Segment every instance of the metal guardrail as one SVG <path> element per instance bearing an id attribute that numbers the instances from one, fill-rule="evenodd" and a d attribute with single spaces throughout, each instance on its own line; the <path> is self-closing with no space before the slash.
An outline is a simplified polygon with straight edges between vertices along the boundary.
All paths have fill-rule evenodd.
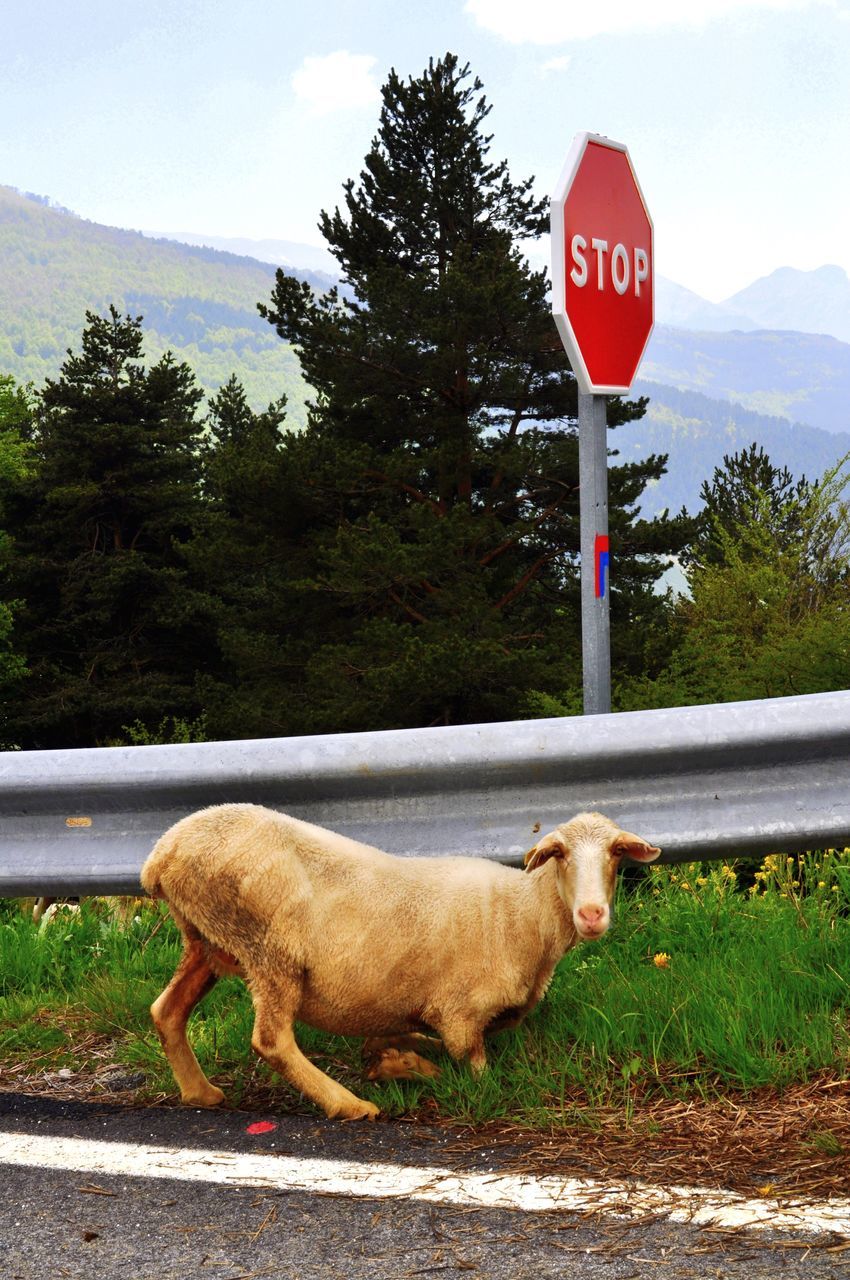
<path id="1" fill-rule="evenodd" d="M 573 718 L 312 737 L 182 745 L 0 753 L 0 896 L 137 892 L 140 866 L 158 836 L 176 819 L 207 804 L 242 801 L 266 804 L 396 853 L 438 855 L 464 853 L 517 863 L 536 837 L 581 810 L 596 809 L 662 847 L 666 861 L 683 861 L 850 844 L 850 695 L 849 691 L 774 700 Z"/>

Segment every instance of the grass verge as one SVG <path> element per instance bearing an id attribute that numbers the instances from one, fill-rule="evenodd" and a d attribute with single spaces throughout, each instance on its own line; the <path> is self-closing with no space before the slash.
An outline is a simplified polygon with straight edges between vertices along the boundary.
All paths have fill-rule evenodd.
<path id="1" fill-rule="evenodd" d="M 563 958 L 545 999 L 522 1028 L 493 1038 L 490 1049 L 491 1070 L 479 1081 L 444 1057 L 440 1080 L 370 1085 L 362 1079 L 358 1041 L 300 1028 L 301 1047 L 323 1069 L 394 1116 L 416 1115 L 478 1125 L 495 1122 L 533 1127 L 580 1125 L 592 1129 L 613 1111 L 627 1128 L 638 1112 L 647 1117 L 656 1103 L 752 1096 L 767 1089 L 779 1092 L 823 1076 L 842 1081 L 850 1074 L 850 865 L 846 853 L 831 850 L 798 858 L 768 857 L 757 869 L 733 864 L 653 868 L 638 883 L 621 886 L 614 927 L 602 942 L 579 946 Z M 58 917 L 39 932 L 15 902 L 0 903 L 0 1086 L 76 1073 L 145 1073 L 140 1097 L 172 1096 L 174 1085 L 149 1021 L 148 1006 L 174 972 L 180 950 L 178 933 L 155 904 L 144 904 L 135 917 L 119 925 L 96 901 Z M 235 1105 L 266 1105 L 272 1090 L 278 1110 L 306 1106 L 254 1058 L 249 1046 L 252 1017 L 250 998 L 241 981 L 221 980 L 193 1016 L 189 1034 L 204 1070 Z"/>

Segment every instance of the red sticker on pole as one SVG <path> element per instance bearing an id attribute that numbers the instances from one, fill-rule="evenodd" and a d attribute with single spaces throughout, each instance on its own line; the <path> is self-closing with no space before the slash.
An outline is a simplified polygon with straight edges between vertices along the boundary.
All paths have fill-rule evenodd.
<path id="1" fill-rule="evenodd" d="M 600 599 L 605 597 L 609 574 L 610 556 L 608 535 L 596 535 L 594 547 L 595 581 L 595 596 Z"/>

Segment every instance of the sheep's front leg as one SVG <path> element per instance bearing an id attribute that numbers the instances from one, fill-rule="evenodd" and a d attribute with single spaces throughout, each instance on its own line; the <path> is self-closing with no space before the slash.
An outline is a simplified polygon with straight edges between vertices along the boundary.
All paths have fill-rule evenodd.
<path id="1" fill-rule="evenodd" d="M 479 1022 L 454 1020 L 447 1024 L 442 1024 L 438 1028 L 447 1051 L 454 1060 L 467 1060 L 474 1075 L 480 1076 L 488 1066 L 483 1036 L 484 1029 Z"/>
<path id="2" fill-rule="evenodd" d="M 217 979 L 208 962 L 205 947 L 199 939 L 185 940 L 185 950 L 173 979 L 151 1007 L 151 1016 L 185 1104 L 202 1107 L 214 1107 L 223 1101 L 225 1094 L 207 1080 L 188 1041 L 186 1033 L 187 1021 L 194 1007 L 212 987 Z"/>
<path id="3" fill-rule="evenodd" d="M 359 1098 L 322 1072 L 305 1057 L 296 1043 L 293 1025 L 298 1004 L 297 993 L 293 990 L 252 979 L 252 992 L 255 1009 L 255 1020 L 251 1046 L 277 1073 L 281 1075 L 298 1091 L 322 1108 L 330 1119 L 374 1119 L 379 1113 L 379 1108 L 370 1102 Z"/>

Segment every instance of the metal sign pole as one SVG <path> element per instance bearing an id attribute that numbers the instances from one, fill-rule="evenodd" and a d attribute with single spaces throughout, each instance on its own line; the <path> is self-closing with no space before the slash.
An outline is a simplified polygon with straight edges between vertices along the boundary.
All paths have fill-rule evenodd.
<path id="1" fill-rule="evenodd" d="M 583 680 L 584 714 L 608 713 L 611 709 L 606 419 L 606 396 L 628 394 L 654 326 L 654 238 L 652 222 L 626 146 L 599 135 L 586 132 L 576 134 L 551 201 L 552 314 L 578 382 Z"/>
<path id="2" fill-rule="evenodd" d="M 611 701 L 609 598 L 609 572 L 606 396 L 578 391 L 582 637 L 584 714 L 610 713 Z"/>

